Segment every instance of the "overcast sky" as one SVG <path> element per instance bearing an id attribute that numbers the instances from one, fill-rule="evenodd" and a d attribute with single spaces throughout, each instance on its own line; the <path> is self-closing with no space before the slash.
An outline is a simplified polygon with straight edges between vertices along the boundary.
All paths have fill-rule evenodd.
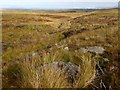
<path id="1" fill-rule="evenodd" d="M 87 8 L 108 8 L 117 7 L 118 5 L 118 1 L 120 0 L 0 0 L 0 9 L 8 8 L 9 10 L 10 8 L 14 9 L 12 8 L 17 9 L 15 8 L 24 9 L 72 9 Z"/>

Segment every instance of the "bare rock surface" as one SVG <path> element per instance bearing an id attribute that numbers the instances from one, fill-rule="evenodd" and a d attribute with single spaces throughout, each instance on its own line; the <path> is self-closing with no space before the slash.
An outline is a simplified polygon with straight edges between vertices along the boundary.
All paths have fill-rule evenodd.
<path id="1" fill-rule="evenodd" d="M 56 75 L 58 75 L 59 73 L 59 75 L 64 73 L 66 78 L 67 79 L 69 83 L 73 83 L 77 77 L 78 70 L 78 66 L 74 64 L 70 63 L 72 62 L 66 62 L 68 63 L 61 61 L 57 62 L 56 60 L 56 62 L 52 62 L 47 64 L 44 64 L 43 67 L 42 65 L 40 69 L 43 71 L 48 70 L 55 74 Z"/>
<path id="2" fill-rule="evenodd" d="M 91 47 L 80 48 L 80 52 L 81 51 L 85 53 L 88 52 L 92 52 L 100 54 L 103 54 L 105 50 L 103 47 L 99 46 L 89 46 Z"/>

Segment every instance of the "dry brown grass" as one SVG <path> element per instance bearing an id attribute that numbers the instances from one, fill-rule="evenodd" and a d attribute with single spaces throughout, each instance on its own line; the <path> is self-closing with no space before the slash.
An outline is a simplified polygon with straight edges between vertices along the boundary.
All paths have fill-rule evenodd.
<path id="1" fill-rule="evenodd" d="M 52 62 L 50 61 L 55 62 L 53 61 L 60 58 L 56 57 L 56 54 L 52 54 L 52 58 L 51 55 L 44 55 L 43 57 L 36 60 L 29 61 L 28 59 L 24 61 L 20 62 L 21 71 L 22 79 L 22 86 L 25 88 L 84 88 L 88 85 L 94 80 L 96 72 L 95 68 L 96 66 L 96 61 L 92 58 L 90 54 L 86 55 L 79 56 L 81 59 L 80 63 L 81 62 L 83 62 L 79 64 L 79 68 L 77 76 L 77 78 L 73 84 L 72 85 L 69 83 L 68 82 L 66 78 L 67 78 L 65 73 L 64 70 L 61 72 L 57 72 L 56 70 L 56 72 L 48 68 L 43 70 L 39 68 L 41 65 L 41 61 L 44 66 L 45 63 Z"/>
<path id="2" fill-rule="evenodd" d="M 113 86 L 111 87 L 116 87 L 115 85 L 119 80 L 116 72 L 109 71 L 110 67 L 109 63 L 114 66 L 113 62 L 120 63 L 116 60 L 119 49 L 118 44 L 118 34 L 117 36 L 118 31 L 117 26 L 118 28 L 118 13 L 116 9 L 111 10 L 85 11 L 55 11 L 51 12 L 47 11 L 14 11 L 16 10 L 8 11 L 2 11 L 3 14 L 2 19 L 3 24 L 2 37 L 3 53 L 2 57 L 3 61 L 3 79 L 4 87 L 57 87 L 55 88 L 62 87 L 87 87 L 90 83 L 95 77 L 96 70 L 98 70 L 98 68 L 95 69 L 96 62 L 95 62 L 94 58 L 89 55 L 78 54 L 80 47 L 95 46 L 100 46 L 104 48 L 106 52 L 100 55 L 100 62 L 102 62 L 99 67 L 104 66 L 102 69 L 105 73 L 104 73 L 107 77 L 105 77 L 109 80 L 104 80 L 106 87 Z M 71 62 L 81 67 L 83 72 L 78 74 L 78 80 L 72 86 L 68 84 L 66 80 L 64 75 L 59 76 L 60 74 L 56 75 L 51 71 L 47 70 L 41 75 L 36 67 L 36 63 L 39 65 L 46 63 L 57 61 Z M 21 73 L 19 78 L 16 82 L 12 83 L 14 79 L 19 77 L 15 77 L 17 72 L 19 75 L 19 69 Z M 14 65 L 14 61 L 20 61 L 18 63 Z M 108 62 L 105 62 L 103 58 L 108 59 Z M 109 73 L 114 73 L 109 78 Z M 84 29 L 86 30 L 83 32 L 78 32 Z M 30 56 L 28 55 L 26 58 L 26 54 L 32 54 Z M 71 32 L 69 37 L 68 35 L 69 31 Z M 44 54 L 42 59 L 41 56 L 42 54 Z M 50 78 L 51 84 L 48 79 L 48 78 Z M 58 51 L 62 48 L 62 51 Z M 69 50 L 65 50 L 66 47 Z M 56 78 L 58 80 L 56 83 Z M 67 34 L 63 34 L 67 32 Z M 101 77 L 104 75 L 100 75 Z"/>

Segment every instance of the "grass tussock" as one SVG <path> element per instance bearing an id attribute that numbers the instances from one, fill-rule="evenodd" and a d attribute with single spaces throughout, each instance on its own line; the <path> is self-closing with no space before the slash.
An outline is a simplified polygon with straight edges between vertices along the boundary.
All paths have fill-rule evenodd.
<path id="1" fill-rule="evenodd" d="M 59 70 L 55 71 L 54 72 L 53 68 L 45 67 L 43 66 L 49 64 L 50 62 L 54 62 L 55 60 L 59 60 L 58 56 L 60 56 L 60 53 L 56 52 L 58 53 L 50 54 L 45 54 L 41 57 L 38 58 L 40 59 L 35 59 L 31 60 L 27 58 L 21 62 L 17 63 L 19 67 L 19 72 L 17 76 L 21 76 L 20 77 L 19 81 L 21 82 L 19 86 L 19 87 L 26 88 L 85 88 L 87 86 L 94 80 L 96 72 L 95 68 L 96 64 L 96 61 L 92 58 L 91 54 L 77 55 L 76 53 L 76 57 L 79 56 L 77 57 L 81 60 L 77 63 L 80 63 L 76 66 L 78 66 L 78 70 L 75 80 L 74 78 L 74 82 L 70 83 L 67 77 L 68 77 L 66 73 L 65 68 L 63 68 L 60 72 Z M 7 77 L 11 77 L 13 74 L 11 73 L 15 73 L 14 71 L 10 70 L 11 75 Z M 10 78 L 8 79 L 12 80 L 14 79 Z M 73 57 L 72 59 L 74 59 Z M 66 61 L 65 63 L 67 63 Z M 15 83 L 14 84 L 15 86 Z"/>
<path id="2" fill-rule="evenodd" d="M 83 70 L 81 72 L 83 73 L 78 73 L 78 77 L 79 77 L 77 81 L 76 79 L 75 88 L 83 88 L 87 86 L 94 80 L 96 73 L 96 62 L 94 57 L 93 59 L 91 55 L 86 55 L 88 56 L 84 55 L 82 57 L 82 63 L 83 64 L 79 65 L 79 69 Z"/>

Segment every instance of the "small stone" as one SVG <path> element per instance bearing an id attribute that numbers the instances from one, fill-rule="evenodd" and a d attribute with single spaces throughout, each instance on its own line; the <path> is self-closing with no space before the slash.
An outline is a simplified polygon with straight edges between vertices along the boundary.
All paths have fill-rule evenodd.
<path id="1" fill-rule="evenodd" d="M 112 45 L 110 44 L 106 44 L 103 46 L 112 47 Z"/>
<path id="2" fill-rule="evenodd" d="M 88 52 L 88 50 L 84 48 L 80 48 L 79 50 L 84 53 Z"/>
<path id="3" fill-rule="evenodd" d="M 103 54 L 105 50 L 103 47 L 97 46 L 94 46 L 90 47 L 86 47 L 87 50 L 91 52 L 94 52 L 99 54 Z"/>
<path id="4" fill-rule="evenodd" d="M 38 53 L 34 52 L 33 51 L 32 56 L 36 56 L 37 54 Z"/>
<path id="5" fill-rule="evenodd" d="M 80 48 L 80 51 L 84 53 L 89 52 L 87 51 L 92 52 L 100 54 L 103 54 L 105 50 L 103 47 L 97 46 L 92 46 L 90 47 Z"/>
<path id="6" fill-rule="evenodd" d="M 69 48 L 67 47 L 65 47 L 64 50 L 69 50 Z"/>
<path id="7" fill-rule="evenodd" d="M 104 61 L 108 62 L 110 60 L 108 58 L 104 58 Z"/>

